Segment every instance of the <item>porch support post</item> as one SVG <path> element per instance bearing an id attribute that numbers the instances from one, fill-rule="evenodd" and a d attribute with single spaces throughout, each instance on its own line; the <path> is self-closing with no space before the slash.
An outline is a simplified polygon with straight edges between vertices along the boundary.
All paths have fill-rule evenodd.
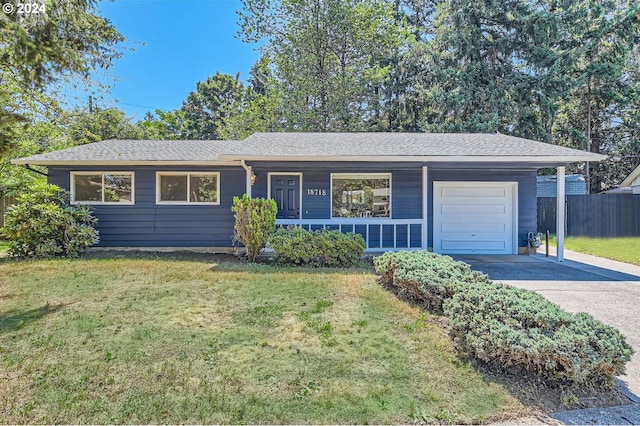
<path id="1" fill-rule="evenodd" d="M 563 262 L 564 260 L 565 214 L 565 167 L 560 165 L 557 169 L 557 193 L 556 226 L 557 248 L 557 262 Z"/>
<path id="2" fill-rule="evenodd" d="M 241 160 L 241 165 L 244 169 L 246 173 L 246 187 L 245 192 L 249 198 L 252 198 L 252 184 L 251 182 L 252 168 L 245 163 L 245 160 Z"/>
<path id="3" fill-rule="evenodd" d="M 424 166 L 422 169 L 422 216 L 423 220 L 422 225 L 422 249 L 428 249 L 428 200 L 430 193 L 428 186 L 428 167 Z"/>

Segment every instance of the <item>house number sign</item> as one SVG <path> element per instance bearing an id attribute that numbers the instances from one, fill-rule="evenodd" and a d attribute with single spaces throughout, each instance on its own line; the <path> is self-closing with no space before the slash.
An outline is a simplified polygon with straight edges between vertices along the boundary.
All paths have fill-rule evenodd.
<path id="1" fill-rule="evenodd" d="M 325 196 L 327 195 L 327 191 L 326 189 L 308 188 L 306 192 L 307 192 L 307 195 L 314 196 Z"/>

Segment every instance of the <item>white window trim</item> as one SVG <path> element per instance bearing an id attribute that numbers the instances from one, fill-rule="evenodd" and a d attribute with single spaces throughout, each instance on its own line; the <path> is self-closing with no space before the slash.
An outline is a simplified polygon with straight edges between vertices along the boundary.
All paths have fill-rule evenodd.
<path id="1" fill-rule="evenodd" d="M 349 179 L 389 179 L 389 217 L 353 218 L 351 219 L 357 219 L 365 221 L 370 219 L 383 220 L 392 220 L 393 215 L 392 202 L 393 198 L 392 187 L 392 173 L 330 173 L 330 209 L 331 219 L 345 219 L 342 217 L 337 217 L 333 216 L 333 182 L 334 178 Z"/>
<path id="2" fill-rule="evenodd" d="M 174 171 L 166 172 L 156 172 L 156 204 L 159 205 L 220 205 L 220 172 L 197 172 L 199 171 L 177 172 Z M 217 189 L 216 187 L 217 198 L 217 202 L 193 202 L 189 201 L 190 187 L 190 175 L 205 176 L 216 176 Z M 161 201 L 161 176 L 187 176 L 187 199 L 183 201 Z"/>
<path id="3" fill-rule="evenodd" d="M 75 205 L 118 205 L 120 206 L 135 205 L 135 173 L 132 171 L 72 171 L 70 174 L 70 187 L 71 199 L 70 204 Z M 131 175 L 131 202 L 105 202 L 104 199 L 105 194 L 104 187 L 104 175 Z M 92 175 L 101 175 L 102 183 L 102 201 L 76 201 L 75 199 L 76 189 L 75 176 L 89 176 Z"/>

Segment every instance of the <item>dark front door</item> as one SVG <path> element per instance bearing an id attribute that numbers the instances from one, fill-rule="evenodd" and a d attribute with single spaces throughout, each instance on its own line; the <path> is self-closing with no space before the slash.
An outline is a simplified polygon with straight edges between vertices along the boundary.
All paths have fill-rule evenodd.
<path id="1" fill-rule="evenodd" d="M 300 175 L 271 175 L 271 196 L 276 202 L 278 208 L 277 217 L 279 219 L 300 219 Z"/>

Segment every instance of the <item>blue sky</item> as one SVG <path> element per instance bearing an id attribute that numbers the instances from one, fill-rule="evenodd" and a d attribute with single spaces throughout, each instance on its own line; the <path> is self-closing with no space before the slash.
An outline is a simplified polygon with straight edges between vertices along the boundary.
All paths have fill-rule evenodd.
<path id="1" fill-rule="evenodd" d="M 246 44 L 234 37 L 238 30 L 236 10 L 242 7 L 240 0 L 124 0 L 106 1 L 99 2 L 100 14 L 112 22 L 116 29 L 127 38 L 126 47 L 133 47 L 135 51 L 126 50 L 109 70 L 97 72 L 95 76 L 111 87 L 111 93 L 103 97 L 102 104 L 116 106 L 135 119 L 142 119 L 145 113 L 156 109 L 171 110 L 179 108 L 189 92 L 195 90 L 196 82 L 204 80 L 217 71 L 233 75 L 240 71 L 242 81 L 248 79 L 251 67 L 259 57 L 255 45 Z M 75 103 L 84 104 L 89 94 L 77 93 Z"/>

